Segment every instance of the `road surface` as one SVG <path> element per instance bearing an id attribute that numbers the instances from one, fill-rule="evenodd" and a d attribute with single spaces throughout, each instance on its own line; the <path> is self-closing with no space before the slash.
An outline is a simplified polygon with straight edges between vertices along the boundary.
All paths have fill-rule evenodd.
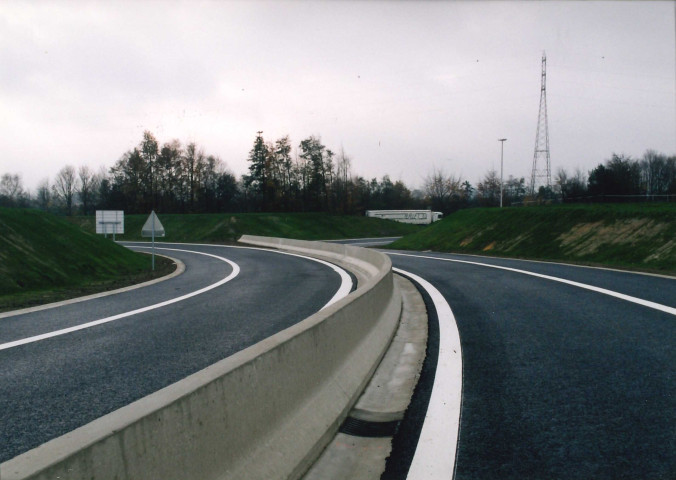
<path id="1" fill-rule="evenodd" d="M 454 315 L 462 349 L 462 391 L 457 450 L 451 445 L 437 463 L 450 463 L 455 472 L 445 472 L 444 477 L 412 475 L 408 478 L 505 479 L 584 478 L 607 479 L 671 479 L 676 477 L 676 280 L 639 274 L 544 263 L 454 255 L 388 251 L 395 267 L 424 278 L 445 297 Z M 395 439 L 397 456 L 415 460 L 416 439 L 421 427 L 414 422 L 423 420 L 434 383 L 446 381 L 435 376 L 435 366 L 428 363 L 416 399 L 418 412 L 411 412 L 401 430 L 409 439 Z M 391 461 L 385 478 L 407 478 L 408 463 Z M 439 327 L 431 328 L 432 354 L 439 341 Z M 421 442 L 420 450 L 426 450 L 430 444 Z M 428 296 L 428 308 L 434 307 Z"/>
<path id="2" fill-rule="evenodd" d="M 132 291 L 34 313 L 0 319 L 0 461 L 5 461 L 204 368 L 286 328 L 320 310 L 344 286 L 342 277 L 328 266 L 311 260 L 264 250 L 229 247 L 161 244 L 157 252 L 181 259 L 186 265 L 185 273 L 172 279 Z M 116 318 L 121 313 L 135 311 L 133 315 Z M 128 244 L 132 248 L 148 246 L 143 244 Z M 96 326 L 91 322 L 107 320 Z M 72 331 L 84 325 L 90 327 Z"/>
<path id="3" fill-rule="evenodd" d="M 453 319 L 435 315 L 435 300 L 427 290 L 423 291 L 431 316 L 428 356 L 414 401 L 395 443 L 395 451 L 384 478 L 441 479 L 539 478 L 676 479 L 676 279 L 554 264 L 469 256 L 389 251 L 396 268 L 427 283 L 452 310 Z M 341 286 L 341 278 L 326 265 L 273 252 L 211 246 L 189 246 L 195 252 L 163 251 L 184 261 L 189 269 L 180 277 L 143 289 L 143 295 L 124 294 L 0 321 L 0 462 L 169 384 L 281 330 L 321 309 Z M 449 364 L 460 371 L 458 403 L 433 411 L 437 391 L 452 375 L 436 374 Z M 452 325 L 459 337 L 459 364 L 436 358 Z M 73 332 L 66 329 L 184 297 L 181 301 Z M 437 424 L 456 426 L 433 439 L 424 437 L 438 414 L 448 416 Z M 425 466 L 424 453 L 434 452 L 430 466 Z M 67 332 L 41 340 L 40 336 L 52 332 Z M 449 469 L 441 476 L 433 469 L 440 466 Z M 166 248 L 189 249 L 184 245 L 161 245 Z M 457 445 L 442 443 L 454 437 Z"/>

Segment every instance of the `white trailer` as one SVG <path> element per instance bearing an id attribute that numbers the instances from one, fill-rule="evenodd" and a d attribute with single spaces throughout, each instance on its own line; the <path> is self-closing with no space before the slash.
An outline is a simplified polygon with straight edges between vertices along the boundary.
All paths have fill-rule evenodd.
<path id="1" fill-rule="evenodd" d="M 419 224 L 429 224 L 443 218 L 442 212 L 434 212 L 430 210 L 366 210 L 366 216 L 370 217 L 374 217 L 392 220 L 404 223 Z"/>

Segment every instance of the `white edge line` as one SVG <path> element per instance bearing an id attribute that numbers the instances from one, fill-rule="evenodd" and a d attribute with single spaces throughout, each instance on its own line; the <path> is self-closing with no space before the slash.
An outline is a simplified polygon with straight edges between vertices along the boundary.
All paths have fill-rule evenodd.
<path id="1" fill-rule="evenodd" d="M 107 323 L 179 302 L 223 285 L 237 276 L 241 270 L 237 264 L 223 257 L 203 252 L 165 247 L 156 246 L 155 249 L 162 250 L 175 251 L 193 253 L 213 257 L 230 264 L 233 270 L 228 276 L 218 282 L 188 294 L 163 302 L 127 312 L 67 328 L 6 343 L 0 345 L 0 351 L 31 343 Z M 249 249 L 275 252 L 280 254 L 294 256 L 314 261 L 326 265 L 338 273 L 341 278 L 341 286 L 334 295 L 320 310 L 324 309 L 348 295 L 352 287 L 352 279 L 345 270 L 331 263 L 315 258 L 297 254 L 275 250 L 253 247 L 200 244 L 180 244 L 186 245 Z M 133 244 L 134 248 L 148 249 L 152 247 L 138 244 L 143 242 L 128 242 Z"/>
<path id="2" fill-rule="evenodd" d="M 179 245 L 199 246 L 227 248 L 243 249 L 265 251 L 285 255 L 293 256 L 317 262 L 325 265 L 329 267 L 339 274 L 341 278 L 341 285 L 336 293 L 320 310 L 321 311 L 349 294 L 352 288 L 352 279 L 346 271 L 340 267 L 329 262 L 317 258 L 295 253 L 288 252 L 277 249 L 238 245 L 230 245 L 208 244 L 193 243 L 167 242 L 168 244 Z M 135 247 L 140 243 L 147 243 L 145 242 L 117 242 L 124 245 L 128 243 Z M 141 246 L 140 248 L 150 248 Z"/>
<path id="3" fill-rule="evenodd" d="M 284 255 L 293 256 L 317 262 L 333 269 L 341 277 L 341 285 L 338 290 L 334 295 L 320 310 L 321 311 L 345 297 L 352 291 L 352 279 L 348 273 L 343 268 L 331 263 L 317 258 L 295 253 L 287 252 L 275 249 L 271 249 L 258 247 L 240 246 L 222 246 L 226 248 L 237 248 L 272 252 Z"/>
<path id="4" fill-rule="evenodd" d="M 439 351 L 434 381 L 427 410 L 414 455 L 407 476 L 409 480 L 453 479 L 459 430 L 462 393 L 462 353 L 459 333 L 455 318 L 449 305 L 441 293 L 427 281 L 417 275 L 394 267 L 395 272 L 403 274 L 419 284 L 430 296 L 437 312 L 439 325 Z"/>
<path id="5" fill-rule="evenodd" d="M 468 257 L 484 259 L 505 260 L 516 262 L 532 263 L 554 265 L 559 265 L 581 269 L 586 269 L 606 271 L 645 276 L 667 279 L 676 280 L 676 276 L 671 275 L 616 268 L 600 266 L 580 264 L 570 263 L 566 263 L 562 261 L 546 260 L 534 260 L 522 258 L 491 256 L 466 253 L 442 252 L 436 252 L 431 250 L 427 250 L 423 253 L 450 254 L 463 257 Z M 430 257 L 433 258 L 443 259 L 443 257 Z"/>
<path id="6" fill-rule="evenodd" d="M 2 344 L 0 344 L 0 351 L 54 337 L 103 324 L 173 304 L 203 293 L 218 287 L 228 282 L 234 278 L 239 274 L 240 270 L 239 266 L 235 263 L 225 258 L 215 255 L 201 252 L 161 247 L 164 250 L 179 251 L 198 254 L 213 257 L 228 263 L 233 269 L 229 275 L 217 282 L 208 286 L 185 295 L 152 305 L 101 319 L 85 323 L 71 327 Z M 151 248 L 141 246 L 140 248 Z"/>
<path id="7" fill-rule="evenodd" d="M 222 246 L 225 248 L 237 248 L 273 252 L 279 254 L 297 257 L 320 263 L 333 269 L 341 278 L 341 285 L 338 290 L 334 295 L 320 310 L 320 311 L 328 307 L 334 303 L 347 296 L 352 291 L 352 279 L 348 273 L 342 268 L 329 262 L 313 257 L 305 255 L 283 251 L 278 249 L 272 249 L 259 247 L 245 246 Z"/>
<path id="8" fill-rule="evenodd" d="M 416 275 L 394 267 L 395 272 L 408 276 L 426 290 L 433 302 L 439 318 L 439 355 L 436 372 L 429 403 L 414 456 L 407 476 L 407 480 L 416 480 L 446 478 L 453 478 L 454 472 L 460 421 L 462 390 L 462 360 L 459 334 L 452 310 L 441 293 L 427 281 Z M 663 305 L 598 287 L 560 278 L 513 268 L 463 260 L 442 258 L 429 256 L 387 252 L 387 254 L 477 265 L 525 274 L 590 290 L 675 315 L 676 309 Z"/>
<path id="9" fill-rule="evenodd" d="M 348 295 L 352 289 L 352 279 L 346 271 L 340 267 L 329 262 L 311 257 L 307 257 L 300 255 L 295 255 L 300 257 L 310 259 L 326 265 L 331 268 L 341 276 L 341 286 L 332 298 L 323 306 L 321 310 L 326 308 Z M 287 252 L 279 252 L 283 254 Z"/>
<path id="10" fill-rule="evenodd" d="M 603 294 L 667 313 L 676 316 L 676 308 L 624 294 L 610 290 L 595 286 L 561 278 L 518 269 L 514 268 L 464 260 L 444 258 L 429 256 L 408 254 L 391 252 L 387 252 L 388 255 L 393 255 L 404 256 L 467 264 L 487 267 L 528 275 L 569 285 Z"/>

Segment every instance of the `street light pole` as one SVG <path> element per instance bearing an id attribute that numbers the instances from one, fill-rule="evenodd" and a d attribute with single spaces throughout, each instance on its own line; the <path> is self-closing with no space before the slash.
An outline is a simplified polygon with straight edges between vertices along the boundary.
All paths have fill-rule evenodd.
<path id="1" fill-rule="evenodd" d="M 501 166 L 500 187 L 500 208 L 504 207 L 503 206 L 503 161 L 504 143 L 507 139 L 506 138 L 498 139 L 501 143 Z"/>

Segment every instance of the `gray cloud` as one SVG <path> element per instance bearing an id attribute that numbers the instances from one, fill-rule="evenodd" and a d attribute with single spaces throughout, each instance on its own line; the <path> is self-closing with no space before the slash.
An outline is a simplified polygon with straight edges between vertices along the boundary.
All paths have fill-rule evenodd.
<path id="1" fill-rule="evenodd" d="M 539 97 L 540 55 L 548 51 L 548 100 L 553 167 L 590 169 L 614 152 L 638 155 L 650 147 L 672 155 L 676 149 L 674 5 L 668 2 L 195 2 L 7 2 L 0 6 L 0 125 L 2 129 L 0 171 L 20 172 L 30 188 L 68 163 L 110 166 L 124 152 L 139 142 L 144 129 L 152 130 L 162 142 L 175 138 L 198 141 L 210 153 L 221 156 L 237 174 L 246 171 L 246 156 L 258 129 L 270 140 L 289 134 L 295 144 L 310 134 L 321 135 L 326 145 L 336 150 L 342 146 L 353 159 L 355 172 L 373 178 L 387 173 L 414 186 L 435 166 L 465 176 L 473 183 L 499 160 L 499 138 L 508 137 L 505 147 L 506 173 L 528 177 L 532 157 Z"/>

